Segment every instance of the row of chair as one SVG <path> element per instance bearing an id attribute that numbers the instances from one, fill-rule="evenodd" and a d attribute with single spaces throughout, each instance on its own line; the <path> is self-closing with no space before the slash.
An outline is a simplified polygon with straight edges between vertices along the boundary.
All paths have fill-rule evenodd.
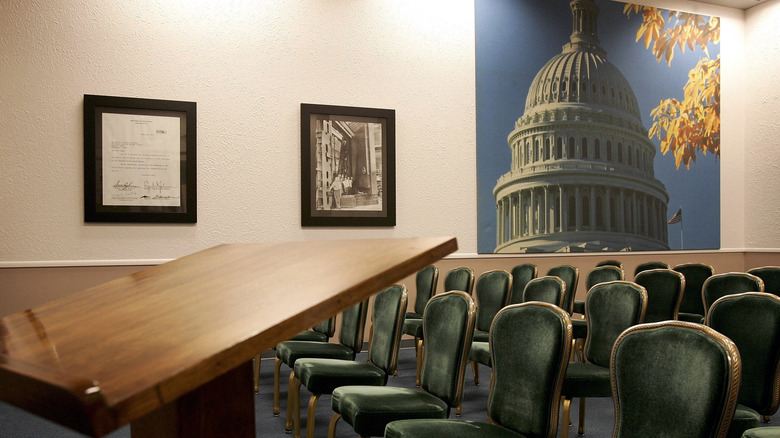
<path id="1" fill-rule="evenodd" d="M 413 312 L 406 313 L 406 292 L 404 286 L 395 286 L 377 295 L 374 306 L 374 326 L 370 333 L 380 336 L 370 340 L 369 364 L 358 364 L 354 362 L 355 355 L 362 345 L 362 327 L 351 330 L 344 326 L 345 320 L 365 324 L 367 301 L 354 306 L 343 313 L 340 341 L 335 347 L 316 347 L 328 353 L 307 352 L 304 356 L 295 350 L 295 346 L 310 348 L 312 340 L 308 336 L 314 336 L 319 343 L 333 334 L 333 318 L 298 336 L 305 338 L 282 343 L 277 349 L 275 380 L 274 412 L 278 415 L 278 370 L 281 363 L 287 363 L 293 370 L 290 376 L 287 429 L 295 428 L 296 436 L 299 436 L 299 418 L 297 393 L 301 385 L 306 387 L 315 395 L 310 399 L 307 432 L 313 431 L 314 407 L 320 394 L 329 393 L 338 387 L 365 384 L 369 386 L 385 386 L 388 375 L 395 371 L 397 356 L 397 343 L 400 339 L 401 328 L 419 341 L 423 341 L 423 312 L 427 303 L 435 293 L 435 286 L 438 281 L 438 270 L 432 266 L 419 271 L 416 279 L 418 295 Z M 515 275 L 498 270 L 483 273 L 478 280 L 475 293 L 478 305 L 474 306 L 473 332 L 470 337 L 474 343 L 464 350 L 474 361 L 475 346 L 480 343 L 487 343 L 494 318 L 511 301 L 522 302 L 532 300 L 551 301 L 570 316 L 574 302 L 571 298 L 568 307 L 564 301 L 565 282 L 553 274 L 558 273 L 566 277 L 575 288 L 579 271 L 571 266 L 552 268 L 545 277 L 536 278 L 536 266 L 526 265 L 512 270 Z M 464 290 L 469 296 L 475 283 L 473 273 L 468 267 L 451 270 L 445 279 L 445 289 Z M 419 381 L 427 348 L 423 351 L 419 342 L 415 342 L 418 358 L 418 377 L 417 384 L 425 389 L 426 383 Z M 603 358 L 597 359 L 589 352 L 597 343 L 586 342 L 586 364 L 603 363 Z M 635 281 L 653 277 L 650 271 L 668 271 L 668 269 L 650 269 L 642 275 L 638 272 Z M 500 296 L 498 289 L 507 298 L 500 304 L 492 303 L 489 296 Z M 606 288 L 622 287 L 637 284 L 619 281 Z M 488 347 L 486 365 L 494 366 L 491 351 Z M 392 295 L 399 297 L 390 301 L 398 305 L 387 305 L 388 299 L 382 297 Z M 526 283 L 518 296 L 516 285 Z M 337 400 L 334 396 L 333 406 L 339 416 Z M 555 284 L 554 288 L 549 286 L 534 288 L 538 284 Z M 568 419 L 568 411 L 564 400 L 564 417 Z M 478 329 L 480 319 L 487 324 Z M 380 341 L 377 347 L 373 347 L 376 338 Z M 341 356 L 331 356 L 337 350 Z M 416 327 L 410 334 L 409 326 Z M 549 295 L 532 295 L 536 292 Z M 557 294 L 549 293 L 557 288 Z M 581 404 L 581 412 L 584 408 L 584 400 Z M 579 418 L 582 423 L 584 411 Z M 573 299 L 573 288 L 569 296 Z M 389 321 L 397 321 L 393 326 Z M 595 293 L 594 300 L 600 295 Z M 396 308 L 395 313 L 388 311 Z M 335 429 L 335 420 L 331 427 Z M 516 277 L 520 282 L 514 283 Z"/>

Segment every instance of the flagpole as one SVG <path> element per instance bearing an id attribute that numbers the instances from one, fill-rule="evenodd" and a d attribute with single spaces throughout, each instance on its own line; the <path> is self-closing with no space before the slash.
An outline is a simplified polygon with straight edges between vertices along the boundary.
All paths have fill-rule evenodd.
<path id="1" fill-rule="evenodd" d="M 681 216 L 680 220 L 681 232 L 680 230 L 681 238 L 681 250 L 684 250 L 683 230 L 684 227 L 683 224 L 682 216 Z M 681 205 L 679 211 L 681 212 Z"/>

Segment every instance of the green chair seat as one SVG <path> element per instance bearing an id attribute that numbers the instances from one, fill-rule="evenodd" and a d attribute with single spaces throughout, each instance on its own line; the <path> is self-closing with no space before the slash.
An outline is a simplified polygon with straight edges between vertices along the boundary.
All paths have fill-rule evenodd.
<path id="1" fill-rule="evenodd" d="M 761 415 L 753 409 L 741 404 L 737 404 L 736 409 L 727 433 L 726 438 L 740 438 L 744 432 L 750 429 L 759 427 L 761 422 Z"/>
<path id="2" fill-rule="evenodd" d="M 427 437 L 444 436 L 462 438 L 517 438 L 523 436 L 504 427 L 497 425 L 466 420 L 429 420 L 407 420 L 390 423 L 385 430 L 384 438 L 399 438 L 411 436 L 422 437 Z"/>
<path id="3" fill-rule="evenodd" d="M 492 364 L 489 346 L 489 342 L 472 342 L 471 349 L 469 355 L 469 360 L 485 365 L 492 368 Z"/>
<path id="4" fill-rule="evenodd" d="M 403 329 L 402 328 L 403 333 L 409 335 L 414 336 L 420 339 L 423 339 L 422 324 L 422 319 L 410 319 L 406 318 L 404 322 Z"/>
<path id="5" fill-rule="evenodd" d="M 742 434 L 742 438 L 780 438 L 780 427 L 760 427 L 758 428 L 754 428 L 747 430 Z"/>
<path id="6" fill-rule="evenodd" d="M 421 320 L 423 316 L 422 313 L 411 312 L 407 312 L 405 316 L 405 319 L 419 319 Z"/>
<path id="7" fill-rule="evenodd" d="M 576 313 L 584 315 L 585 311 L 585 301 L 583 300 L 575 300 L 573 306 L 573 313 Z"/>
<path id="8" fill-rule="evenodd" d="M 328 394 L 338 387 L 348 385 L 360 385 L 385 386 L 387 379 L 387 375 L 382 369 L 365 362 L 334 360 L 335 359 L 305 358 L 297 362 L 294 368 L 296 376 L 309 391 L 316 394 Z"/>
<path id="9" fill-rule="evenodd" d="M 289 340 L 299 341 L 320 342 L 328 342 L 329 336 L 326 334 L 311 330 L 307 330 L 301 332 L 297 334 Z"/>
<path id="10" fill-rule="evenodd" d="M 562 389 L 562 393 L 572 398 L 579 397 L 611 397 L 610 368 L 598 366 L 587 363 L 573 362 L 568 365 Z"/>
<path id="11" fill-rule="evenodd" d="M 449 408 L 446 402 L 432 394 L 416 389 L 396 387 L 376 386 L 365 387 L 361 386 L 340 387 L 333 391 L 332 398 L 332 407 L 354 430 L 359 436 L 383 436 L 386 424 L 392 421 L 404 419 L 423 418 L 428 419 L 447 418 Z M 348 397 L 342 397 L 344 390 L 348 390 Z"/>
<path id="12" fill-rule="evenodd" d="M 278 344 L 276 351 L 278 357 L 284 363 L 293 365 L 299 359 L 304 357 L 313 358 L 328 358 L 346 360 L 353 360 L 355 356 L 355 352 L 353 349 L 341 344 L 330 343 L 299 341 L 286 341 Z"/>

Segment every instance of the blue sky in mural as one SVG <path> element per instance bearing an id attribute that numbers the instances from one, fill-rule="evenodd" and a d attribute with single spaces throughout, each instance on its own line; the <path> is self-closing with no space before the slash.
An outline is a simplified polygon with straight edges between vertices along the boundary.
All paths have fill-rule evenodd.
<path id="1" fill-rule="evenodd" d="M 478 252 L 493 253 L 496 241 L 496 208 L 492 191 L 499 177 L 509 171 L 511 157 L 506 138 L 514 127 L 514 123 L 524 112 L 527 92 L 536 74 L 550 58 L 561 52 L 562 46 L 568 42 L 572 31 L 572 16 L 568 0 L 476 0 L 476 79 L 477 133 L 478 219 Z M 610 60 L 627 78 L 637 96 L 645 129 L 652 125 L 651 110 L 663 99 L 673 97 L 681 99 L 689 70 L 705 55 L 701 50 L 676 52 L 670 68 L 665 61 L 657 63 L 651 51 L 634 39 L 642 18 L 634 15 L 629 19 L 622 12 L 624 3 L 596 0 L 601 9 L 598 21 L 598 37 Z M 688 169 L 676 169 L 672 152 L 662 155 L 658 148 L 661 141 L 653 138 L 657 151 L 654 163 L 655 176 L 664 183 L 669 194 L 668 219 L 682 206 L 684 249 L 708 249 L 720 247 L 720 161 L 712 154 L 703 157 L 697 150 L 697 161 Z M 668 225 L 669 249 L 681 249 L 680 223 Z M 708 46 L 710 57 L 714 59 L 719 53 L 719 45 Z"/>

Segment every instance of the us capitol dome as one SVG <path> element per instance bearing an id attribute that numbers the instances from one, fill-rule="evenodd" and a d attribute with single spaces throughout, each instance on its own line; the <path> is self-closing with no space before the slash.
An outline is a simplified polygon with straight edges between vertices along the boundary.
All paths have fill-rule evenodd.
<path id="1" fill-rule="evenodd" d="M 497 210 L 496 253 L 669 250 L 666 221 L 669 196 L 663 183 L 654 177 L 653 160 L 657 150 L 648 137 L 648 130 L 642 125 L 639 107 L 632 87 L 620 71 L 609 61 L 597 38 L 597 20 L 599 9 L 593 0 L 574 0 L 570 2 L 573 18 L 573 29 L 569 43 L 538 72 L 529 89 L 524 114 L 516 121 L 514 130 L 507 136 L 511 153 L 511 170 L 499 178 L 493 191 Z"/>

